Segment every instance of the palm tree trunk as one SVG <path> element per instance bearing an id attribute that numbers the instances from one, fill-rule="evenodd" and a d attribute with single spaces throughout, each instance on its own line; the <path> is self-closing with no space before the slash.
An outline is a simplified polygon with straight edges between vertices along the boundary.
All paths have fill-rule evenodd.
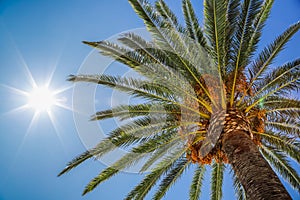
<path id="1" fill-rule="evenodd" d="M 262 156 L 259 151 L 256 145 L 252 141 L 245 131 L 236 130 L 225 134 L 223 138 L 223 149 L 236 175 L 243 186 L 246 192 L 247 199 L 254 200 L 287 200 L 292 199 L 288 193 L 281 182 L 268 163 Z"/>

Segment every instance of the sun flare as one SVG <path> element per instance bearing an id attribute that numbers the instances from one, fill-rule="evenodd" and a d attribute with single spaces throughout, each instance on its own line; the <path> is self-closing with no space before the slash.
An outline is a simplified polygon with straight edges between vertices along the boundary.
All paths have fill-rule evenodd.
<path id="1" fill-rule="evenodd" d="M 38 87 L 34 89 L 29 93 L 28 94 L 28 101 L 27 106 L 34 109 L 36 112 L 40 112 L 45 111 L 49 112 L 52 106 L 57 105 L 58 101 L 55 96 L 55 93 L 48 88 L 49 87 L 43 86 L 45 87 Z"/>

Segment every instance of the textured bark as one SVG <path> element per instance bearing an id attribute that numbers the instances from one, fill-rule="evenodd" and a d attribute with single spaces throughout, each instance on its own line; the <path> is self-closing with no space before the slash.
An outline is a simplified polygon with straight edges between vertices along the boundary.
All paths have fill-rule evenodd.
<path id="1" fill-rule="evenodd" d="M 232 166 L 236 175 L 246 191 L 247 199 L 254 200 L 287 200 L 292 199 L 288 193 L 281 182 L 268 163 L 262 156 L 259 151 L 257 147 L 246 133 L 246 132 L 239 130 L 235 131 L 232 131 L 225 134 L 223 140 L 223 150 L 228 158 L 229 162 Z"/>

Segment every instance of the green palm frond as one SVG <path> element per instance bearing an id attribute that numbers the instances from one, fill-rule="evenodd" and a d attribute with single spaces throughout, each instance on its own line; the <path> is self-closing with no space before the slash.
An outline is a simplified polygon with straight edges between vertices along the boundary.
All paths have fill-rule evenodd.
<path id="1" fill-rule="evenodd" d="M 252 55 L 255 51 L 257 47 L 258 42 L 260 41 L 261 33 L 266 21 L 268 18 L 270 14 L 271 9 L 274 2 L 274 0 L 265 0 L 263 3 L 263 5 L 260 11 L 256 16 L 256 17 L 253 22 L 253 28 L 251 32 L 248 34 L 250 34 L 247 51 L 246 50 L 245 56 L 252 57 Z"/>
<path id="2" fill-rule="evenodd" d="M 150 174 L 146 175 L 146 177 L 129 193 L 125 199 L 128 200 L 136 199 L 142 200 L 160 178 L 163 174 L 167 173 L 175 164 L 178 159 L 183 156 L 184 150 L 180 149 L 176 149 L 176 150 L 172 152 L 169 156 L 165 158 L 159 163 L 156 166 L 151 172 Z"/>
<path id="3" fill-rule="evenodd" d="M 185 158 L 181 158 L 183 159 L 178 159 L 175 164 L 170 171 L 166 174 L 164 179 L 161 182 L 157 190 L 152 199 L 154 200 L 158 200 L 163 198 L 165 194 L 169 189 L 177 180 L 182 174 L 190 164 L 190 162 Z"/>
<path id="4" fill-rule="evenodd" d="M 286 88 L 288 92 L 289 91 L 297 89 L 300 85 L 300 59 L 297 59 L 284 65 L 279 67 L 277 67 L 270 72 L 261 80 L 259 84 L 256 85 L 256 89 L 257 91 L 254 96 L 259 96 L 259 94 L 264 93 L 269 93 L 273 90 L 287 83 L 287 82 L 291 82 L 290 86 Z"/>
<path id="5" fill-rule="evenodd" d="M 151 34 L 156 43 L 160 48 L 171 52 L 176 55 L 177 59 L 182 67 L 187 71 L 195 82 L 201 84 L 199 80 L 199 71 L 192 66 L 187 63 L 188 58 L 193 58 L 193 57 L 187 49 L 191 49 L 185 46 L 190 43 L 185 41 L 189 38 L 183 38 L 181 34 L 176 30 L 171 27 L 165 27 L 164 21 L 162 22 L 161 18 L 151 5 L 147 1 L 143 0 L 128 0 L 138 15 L 143 19 L 146 26 L 148 30 Z"/>
<path id="6" fill-rule="evenodd" d="M 171 28 L 175 30 L 176 30 L 180 33 L 183 33 L 185 31 L 183 27 L 178 23 L 178 20 L 176 16 L 171 10 L 168 6 L 164 1 L 165 0 L 157 0 L 155 4 L 156 9 L 162 18 L 163 18 L 164 22 L 168 24 L 165 28 L 173 27 Z"/>
<path id="7" fill-rule="evenodd" d="M 236 176 L 233 173 L 233 184 L 235 192 L 235 194 L 237 198 L 237 200 L 246 200 L 247 198 L 246 199 L 246 194 L 244 189 L 242 185 Z"/>
<path id="8" fill-rule="evenodd" d="M 193 75 L 193 77 L 200 77 L 199 73 L 195 75 L 192 74 L 196 72 L 194 68 L 192 73 L 185 68 L 184 65 L 177 65 L 182 62 L 179 60 L 177 55 L 171 52 L 167 51 L 160 50 L 156 48 L 152 44 L 145 41 L 140 37 L 134 34 L 130 33 L 129 34 L 125 34 L 119 39 L 122 43 L 131 48 L 135 49 L 135 52 L 142 56 L 140 63 L 145 63 L 140 65 L 138 71 L 142 74 L 149 78 L 154 82 L 158 82 L 173 90 L 177 94 L 181 94 L 186 95 L 190 98 L 195 99 L 198 103 L 202 105 L 211 113 L 211 107 L 207 101 L 201 97 L 196 98 L 194 92 L 193 88 L 190 86 L 194 84 L 189 77 Z M 207 53 L 203 52 L 198 46 L 192 45 L 189 52 L 188 59 L 184 59 L 184 63 L 189 62 L 189 65 L 197 63 L 198 66 L 201 62 L 202 71 L 205 73 L 206 69 L 209 65 L 206 57 Z M 198 80 L 198 83 L 205 92 L 209 98 L 210 96 L 206 88 Z M 193 62 L 191 63 L 191 59 Z"/>
<path id="9" fill-rule="evenodd" d="M 117 173 L 121 170 L 125 168 L 135 164 L 141 159 L 145 156 L 145 154 L 141 154 L 131 153 L 132 152 L 128 153 L 117 161 L 112 166 L 105 169 L 97 176 L 92 180 L 90 181 L 83 192 L 83 195 L 91 191 L 98 185 L 102 182 L 108 179 Z"/>
<path id="10" fill-rule="evenodd" d="M 132 95 L 138 97 L 148 98 L 152 100 L 165 101 L 170 102 L 170 99 L 175 99 L 175 97 L 173 97 L 173 92 L 169 89 L 161 85 L 142 80 L 130 78 L 110 76 L 108 75 L 77 75 L 79 76 L 70 75 L 68 79 L 69 81 L 78 82 L 90 82 L 106 86 L 112 88 L 114 88 Z"/>
<path id="11" fill-rule="evenodd" d="M 272 98 L 267 98 L 267 100 L 263 101 L 260 103 L 261 108 L 266 109 L 266 111 L 267 115 L 271 117 L 272 119 L 276 119 L 277 117 L 284 118 L 291 118 L 296 119 L 300 117 L 300 101 L 296 99 L 290 99 L 278 97 L 270 97 Z"/>
<path id="12" fill-rule="evenodd" d="M 174 149 L 175 145 L 177 145 L 177 140 L 173 140 L 173 138 L 172 137 L 172 141 L 167 143 L 163 146 L 162 145 L 159 149 L 155 149 L 155 150 L 150 157 L 144 164 L 141 168 L 140 171 L 141 172 L 146 172 L 148 170 L 156 163 L 161 159 L 165 157 L 170 149 Z"/>
<path id="13" fill-rule="evenodd" d="M 198 21 L 198 19 L 195 13 L 192 5 L 190 1 L 191 0 L 183 0 L 182 3 L 184 18 L 186 23 L 186 27 L 190 37 L 197 42 L 206 49 L 207 49 L 207 44 L 206 39 L 204 36 Z"/>
<path id="14" fill-rule="evenodd" d="M 211 53 L 215 59 L 218 65 L 218 71 L 221 72 L 221 67 L 224 67 L 222 61 L 222 60 L 224 56 L 224 51 L 223 53 L 226 31 L 226 13 L 227 9 L 228 1 L 224 0 L 220 1 L 212 0 L 205 0 L 204 3 L 204 12 L 205 28 L 205 32 L 211 44 L 212 51 Z"/>
<path id="15" fill-rule="evenodd" d="M 78 156 L 68 163 L 66 167 L 57 175 L 60 176 L 66 173 L 80 164 L 86 160 L 94 156 L 93 155 L 89 150 L 87 151 L 86 151 Z"/>
<path id="16" fill-rule="evenodd" d="M 179 135 L 178 137 L 178 132 L 176 129 L 172 129 L 170 130 L 160 131 L 163 132 L 159 135 L 156 134 L 154 137 L 145 142 L 144 142 L 137 147 L 134 147 L 132 150 L 133 152 L 138 153 L 149 153 L 159 149 L 162 148 L 164 149 L 164 146 L 168 144 L 176 144 L 180 143 L 181 139 Z"/>
<path id="17" fill-rule="evenodd" d="M 201 194 L 201 188 L 203 183 L 205 172 L 206 170 L 205 165 L 198 165 L 194 173 L 193 179 L 190 187 L 189 198 L 191 200 L 198 200 Z"/>
<path id="18" fill-rule="evenodd" d="M 136 119 L 119 127 L 110 133 L 108 137 L 114 144 L 115 142 L 117 146 L 126 146 L 133 143 L 138 142 L 142 139 L 148 138 L 148 139 L 164 130 L 169 130 L 177 127 L 178 126 L 177 122 L 173 121 L 168 121 L 163 117 L 159 117 L 155 118 L 147 116 L 148 117 L 144 117 Z M 120 145 L 119 141 L 123 142 Z"/>
<path id="19" fill-rule="evenodd" d="M 222 86 L 222 79 L 224 76 L 223 72 L 225 71 L 224 67 L 225 67 L 224 63 L 223 63 L 226 52 L 225 44 L 226 40 L 226 25 L 227 21 L 226 17 L 228 2 L 224 0 L 220 1 L 213 0 L 209 1 L 210 0 L 204 0 L 204 17 L 205 27 L 204 31 L 207 37 L 210 42 L 211 49 L 210 50 L 210 54 L 217 64 L 217 71 L 220 82 L 219 82 Z M 224 108 L 226 103 L 225 102 L 225 95 L 223 90 L 220 90 L 221 94 L 222 102 L 222 107 Z"/>
<path id="20" fill-rule="evenodd" d="M 222 198 L 222 193 L 223 177 L 225 166 L 223 163 L 218 163 L 214 162 L 212 166 L 211 186 L 211 200 L 221 200 Z"/>
<path id="21" fill-rule="evenodd" d="M 110 57 L 117 61 L 126 65 L 134 69 L 139 72 L 138 68 L 144 63 L 141 57 L 137 54 L 129 49 L 127 49 L 118 45 L 107 41 L 93 42 L 88 42 L 84 41 L 83 43 L 88 45 L 99 50 L 99 51 L 102 55 Z"/>
<path id="22" fill-rule="evenodd" d="M 232 48 L 235 40 L 234 40 L 238 22 L 239 17 L 241 10 L 240 12 L 240 7 L 241 1 L 239 0 L 229 0 L 228 5 L 226 17 L 226 29 L 225 42 L 224 51 L 227 55 L 223 57 L 224 68 L 222 74 L 225 74 L 229 72 L 233 71 L 233 58 L 235 53 Z"/>
<path id="23" fill-rule="evenodd" d="M 180 107 L 172 104 L 154 103 L 143 103 L 145 104 L 129 105 L 120 105 L 114 108 L 97 112 L 96 114 L 92 116 L 91 120 L 102 120 L 110 118 L 117 118 L 121 120 L 123 120 L 140 116 L 151 115 L 159 115 L 157 114 L 166 115 L 173 115 L 173 116 L 181 114 L 181 112 Z"/>
<path id="24" fill-rule="evenodd" d="M 265 133 L 252 132 L 259 135 L 260 135 L 264 141 L 264 143 L 266 143 L 280 150 L 286 154 L 300 164 L 300 153 L 299 155 L 300 150 L 300 146 L 299 142 L 296 142 L 295 137 L 289 137 L 285 135 L 282 135 L 274 133 L 270 131 L 269 131 Z"/>
<path id="25" fill-rule="evenodd" d="M 291 167 L 285 155 L 275 149 L 269 147 L 263 146 L 261 146 L 260 150 L 263 155 L 270 163 L 275 169 L 278 173 L 280 173 L 283 178 L 299 193 L 300 193 L 300 178 L 296 171 Z"/>
<path id="26" fill-rule="evenodd" d="M 246 109 L 246 113 L 247 112 L 252 108 L 258 104 L 264 99 L 275 94 L 276 95 L 283 95 L 294 90 L 298 90 L 300 85 L 300 75 L 298 71 L 295 73 L 289 74 L 283 82 L 277 82 L 277 84 L 275 84 L 279 87 L 276 87 L 273 89 L 266 91 L 266 93 L 262 95 L 255 96 L 254 100 L 255 100 L 254 102 L 249 105 Z"/>
<path id="27" fill-rule="evenodd" d="M 270 65 L 274 59 L 283 48 L 293 35 L 299 30 L 300 26 L 300 22 L 297 22 L 289 27 L 288 29 L 279 36 L 270 44 L 266 47 L 264 49 L 258 56 L 258 57 L 249 68 L 249 70 L 252 75 L 250 82 L 251 86 L 255 81 L 259 80 L 266 70 Z"/>
<path id="28" fill-rule="evenodd" d="M 274 119 L 279 116 L 279 117 L 292 118 L 296 119 L 296 118 L 300 116 L 300 101 L 297 99 L 288 98 L 280 97 L 277 96 L 277 97 L 272 96 L 265 99 L 260 102 L 260 106 L 262 109 L 266 109 L 266 111 L 267 115 L 268 115 Z"/>
<path id="29" fill-rule="evenodd" d="M 123 137 L 118 137 L 118 141 L 117 139 L 113 144 L 110 138 L 106 138 L 104 139 L 93 148 L 81 154 L 68 163 L 66 167 L 57 175 L 60 176 L 68 172 L 79 165 L 86 160 L 95 157 L 93 156 L 97 156 L 100 157 L 109 152 L 113 150 L 118 147 L 118 145 L 125 143 L 123 142 L 129 140 L 128 135 L 124 135 Z"/>
<path id="30" fill-rule="evenodd" d="M 245 67 L 248 64 L 249 56 L 244 53 L 246 53 L 249 46 L 248 42 L 250 41 L 250 34 L 252 31 L 252 25 L 255 18 L 260 11 L 262 2 L 261 0 L 245 0 L 242 6 L 242 11 L 240 15 L 240 17 L 238 21 L 238 27 L 236 31 L 235 40 L 235 44 L 233 44 L 235 55 L 233 56 L 234 68 L 234 74 L 233 83 L 231 91 L 230 105 L 232 106 L 236 93 L 235 95 L 236 82 L 238 77 L 238 73 L 240 73 Z"/>
<path id="31" fill-rule="evenodd" d="M 206 108 L 211 113 L 211 107 L 205 99 L 201 97 L 196 98 L 193 88 L 191 88 L 193 81 L 191 83 L 189 78 L 190 74 L 189 72 L 186 72 L 185 68 L 181 69 L 183 67 L 177 64 L 174 60 L 177 56 L 167 51 L 160 50 L 154 47 L 152 44 L 148 43 L 138 36 L 134 34 L 130 33 L 128 34 L 124 34 L 119 40 L 128 47 L 133 48 L 149 62 L 145 67 L 141 66 L 140 65 L 139 70 L 144 76 L 144 74 L 154 82 L 158 82 L 173 90 L 175 94 L 180 94 L 185 95 L 193 99 Z M 205 55 L 200 56 L 199 51 L 195 51 L 199 53 L 198 54 L 199 59 L 194 59 L 194 63 L 203 63 L 202 66 L 205 66 L 204 61 L 206 60 Z M 203 83 L 200 87 L 204 88 Z M 142 62 L 146 62 L 144 58 Z M 181 72 L 180 74 L 177 72 Z"/>
<path id="32" fill-rule="evenodd" d="M 300 128 L 299 124 L 298 124 L 291 120 L 286 120 L 288 121 L 282 121 L 278 122 L 272 121 L 265 121 L 267 128 L 270 128 L 270 130 L 275 129 L 284 133 L 293 135 L 297 137 L 299 137 L 300 133 Z"/>

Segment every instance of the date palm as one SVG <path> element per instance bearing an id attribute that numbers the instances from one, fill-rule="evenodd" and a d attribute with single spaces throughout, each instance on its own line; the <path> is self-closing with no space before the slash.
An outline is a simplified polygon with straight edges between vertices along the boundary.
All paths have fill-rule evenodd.
<path id="1" fill-rule="evenodd" d="M 122 91 L 140 99 L 140 104 L 120 105 L 110 109 L 101 111 L 92 116 L 92 120 L 102 120 L 113 118 L 125 121 L 124 125 L 118 127 L 96 146 L 73 159 L 59 175 L 66 173 L 88 159 L 95 157 L 99 158 L 118 148 L 130 149 L 127 154 L 105 169 L 86 186 L 83 194 L 90 192 L 101 183 L 126 168 L 146 159 L 139 172 L 149 172 L 141 182 L 129 193 L 125 199 L 143 199 L 156 183 L 160 182 L 152 199 L 161 199 L 178 178 L 192 165 L 196 166 L 190 189 L 190 199 L 199 199 L 206 166 L 210 166 L 212 170 L 211 179 L 211 199 L 221 199 L 225 166 L 233 170 L 234 187 L 238 199 L 291 199 L 273 169 L 297 191 L 300 192 L 300 177 L 290 163 L 290 158 L 299 164 L 300 158 L 299 127 L 300 100 L 292 97 L 300 86 L 300 58 L 279 66 L 270 66 L 288 41 L 300 28 L 300 22 L 293 24 L 260 52 L 255 53 L 261 34 L 274 0 L 204 0 L 204 28 L 200 27 L 190 0 L 182 0 L 182 8 L 186 25 L 182 25 L 163 0 L 157 0 L 154 6 L 144 0 L 129 0 L 134 10 L 144 22 L 153 39 L 147 40 L 133 33 L 121 34 L 118 44 L 107 41 L 93 42 L 83 42 L 101 51 L 103 55 L 110 57 L 126 65 L 138 73 L 140 77 L 125 77 L 105 75 L 71 75 L 68 80 L 76 82 L 91 82 Z"/>

